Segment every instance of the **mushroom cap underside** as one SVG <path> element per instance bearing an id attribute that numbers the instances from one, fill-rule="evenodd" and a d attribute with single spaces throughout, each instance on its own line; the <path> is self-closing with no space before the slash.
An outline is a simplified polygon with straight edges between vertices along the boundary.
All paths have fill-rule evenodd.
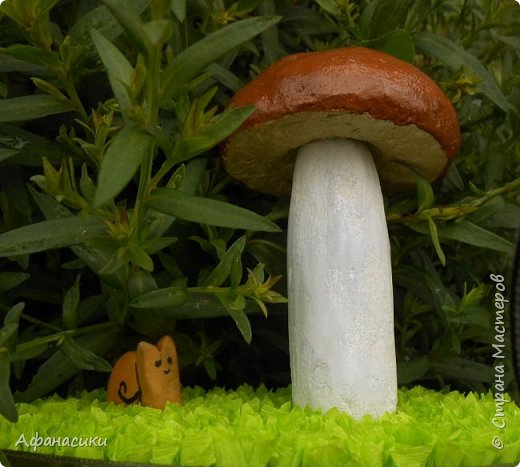
<path id="1" fill-rule="evenodd" d="M 360 47 L 353 47 L 320 52 L 304 53 L 288 56 L 273 65 L 241 90 L 230 103 L 233 107 L 254 104 L 257 109 L 242 126 L 224 142 L 221 148 L 222 159 L 229 174 L 256 191 L 280 196 L 290 193 L 293 169 L 297 148 L 313 141 L 332 138 L 348 138 L 363 141 L 370 144 L 384 192 L 392 193 L 413 187 L 415 183 L 414 170 L 432 181 L 445 173 L 460 144 L 460 132 L 455 111 L 449 100 L 435 83 L 415 66 L 384 53 Z"/>

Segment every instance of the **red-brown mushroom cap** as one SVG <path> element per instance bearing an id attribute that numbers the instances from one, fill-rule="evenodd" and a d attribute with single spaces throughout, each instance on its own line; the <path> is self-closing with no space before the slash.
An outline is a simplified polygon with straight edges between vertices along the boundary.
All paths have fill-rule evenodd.
<path id="1" fill-rule="evenodd" d="M 414 186 L 415 179 L 410 167 L 432 181 L 445 173 L 460 144 L 460 132 L 455 111 L 450 101 L 433 80 L 415 66 L 382 52 L 361 47 L 354 47 L 290 55 L 277 62 L 238 92 L 230 103 L 232 107 L 254 104 L 256 109 L 249 119 L 220 146 L 222 159 L 229 174 L 254 190 L 268 194 L 281 195 L 290 193 L 296 149 L 312 141 L 333 138 L 347 138 L 361 140 L 370 144 L 383 189 L 388 192 L 400 191 Z"/>

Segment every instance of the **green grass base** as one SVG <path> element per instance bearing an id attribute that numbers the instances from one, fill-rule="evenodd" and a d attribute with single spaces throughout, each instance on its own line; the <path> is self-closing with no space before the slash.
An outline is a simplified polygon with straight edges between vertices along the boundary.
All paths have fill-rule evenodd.
<path id="1" fill-rule="evenodd" d="M 464 396 L 456 392 L 443 394 L 418 387 L 410 390 L 400 390 L 398 411 L 375 420 L 369 417 L 357 421 L 334 409 L 325 414 L 307 409 L 293 408 L 290 401 L 290 390 L 286 388 L 271 392 L 262 387 L 256 390 L 244 385 L 234 392 L 217 388 L 207 392 L 200 389 L 185 388 L 183 392 L 184 403 L 180 406 L 170 405 L 163 411 L 137 406 L 127 408 L 105 403 L 105 393 L 101 390 L 82 394 L 81 398 L 62 399 L 57 396 L 18 406 L 20 417 L 16 425 L 0 418 L 0 449 L 34 451 L 22 443 L 17 444 L 23 434 L 27 443 L 33 438 L 93 437 L 106 438 L 106 447 L 40 446 L 35 452 L 88 458 L 188 466 L 192 465 L 245 466 L 404 466 L 483 466 L 512 463 L 520 461 L 520 409 L 512 402 L 503 405 L 504 428 L 500 429 L 493 425 L 496 407 L 492 394 Z M 495 448 L 491 442 L 498 435 L 504 444 L 502 449 Z"/>

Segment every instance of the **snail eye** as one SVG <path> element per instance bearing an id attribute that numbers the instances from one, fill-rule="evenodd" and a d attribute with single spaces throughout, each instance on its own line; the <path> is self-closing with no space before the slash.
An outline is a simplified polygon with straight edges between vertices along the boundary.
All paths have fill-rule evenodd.
<path id="1" fill-rule="evenodd" d="M 167 362 L 170 366 L 173 362 L 173 358 L 172 357 L 168 357 L 167 360 Z"/>
<path id="2" fill-rule="evenodd" d="M 159 360 L 155 361 L 155 367 L 159 368 L 162 364 L 162 360 Z"/>

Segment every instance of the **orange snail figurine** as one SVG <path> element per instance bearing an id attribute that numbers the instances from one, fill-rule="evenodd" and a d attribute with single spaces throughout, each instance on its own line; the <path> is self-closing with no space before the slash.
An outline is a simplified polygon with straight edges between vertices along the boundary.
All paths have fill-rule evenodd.
<path id="1" fill-rule="evenodd" d="M 137 402 L 144 406 L 163 409 L 167 402 L 181 403 L 179 369 L 176 348 L 173 339 L 169 336 L 164 336 L 158 341 L 157 346 L 144 342 L 139 343 L 136 351 L 127 352 L 120 357 L 114 366 L 108 384 L 107 397 L 109 401 L 124 405 L 128 405 Z"/>

